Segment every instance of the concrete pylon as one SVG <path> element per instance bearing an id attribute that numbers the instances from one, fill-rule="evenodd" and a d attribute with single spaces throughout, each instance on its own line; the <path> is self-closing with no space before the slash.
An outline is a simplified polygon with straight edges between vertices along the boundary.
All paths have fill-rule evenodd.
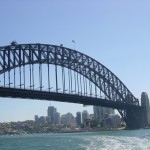
<path id="1" fill-rule="evenodd" d="M 143 110 L 144 114 L 143 118 L 144 116 L 144 125 L 146 126 L 150 125 L 150 110 L 149 101 L 148 94 L 146 92 L 142 92 L 141 97 L 141 106 L 145 107 L 144 108 L 144 112 Z"/>

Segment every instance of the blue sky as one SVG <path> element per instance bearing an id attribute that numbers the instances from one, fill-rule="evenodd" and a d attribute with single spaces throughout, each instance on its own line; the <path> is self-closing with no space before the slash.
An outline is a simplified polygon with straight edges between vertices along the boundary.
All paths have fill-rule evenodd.
<path id="1" fill-rule="evenodd" d="M 93 1 L 87 0 L 54 0 L 56 1 L 48 0 L 12 0 L 14 1 L 6 0 L 0 0 L 0 45 L 2 46 L 9 45 L 11 41 L 15 40 L 19 43 L 38 43 L 58 45 L 62 44 L 66 47 L 73 48 L 72 40 L 76 40 L 76 50 L 84 53 L 99 61 L 112 71 L 113 73 L 117 75 L 136 97 L 140 99 L 141 92 L 146 91 L 149 95 L 150 83 L 150 16 L 150 0 L 125 0 L 127 1 L 119 0 L 97 0 Z M 7 121 L 12 121 L 34 119 L 34 115 L 36 114 L 45 116 L 49 102 L 47 101 L 24 100 L 6 99 L 0 98 L 0 122 Z M 58 110 L 62 114 L 69 112 L 75 113 L 76 111 L 80 111 L 86 109 L 92 114 L 92 107 L 82 107 L 82 105 L 69 104 L 67 103 L 51 102 Z"/>

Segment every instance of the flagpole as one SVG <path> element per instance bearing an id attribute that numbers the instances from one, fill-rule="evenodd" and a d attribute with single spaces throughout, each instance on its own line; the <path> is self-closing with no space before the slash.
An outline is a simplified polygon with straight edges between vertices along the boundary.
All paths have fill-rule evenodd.
<path id="1" fill-rule="evenodd" d="M 72 41 L 74 44 L 74 51 L 75 49 L 75 41 L 73 39 Z"/>

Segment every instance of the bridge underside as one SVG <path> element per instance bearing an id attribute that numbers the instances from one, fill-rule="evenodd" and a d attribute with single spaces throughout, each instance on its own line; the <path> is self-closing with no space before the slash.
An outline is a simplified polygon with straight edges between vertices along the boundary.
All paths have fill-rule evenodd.
<path id="1" fill-rule="evenodd" d="M 52 101 L 68 102 L 71 103 L 76 103 L 86 105 L 92 105 L 99 106 L 108 107 L 116 109 L 120 111 L 121 110 L 125 112 L 125 117 L 122 116 L 126 123 L 128 129 L 135 129 L 142 128 L 144 127 L 143 120 L 143 114 L 142 107 L 140 106 L 131 105 L 126 103 L 111 101 L 106 99 L 102 99 L 93 97 L 81 96 L 83 95 L 70 94 L 58 93 L 54 92 L 38 91 L 32 90 L 22 89 L 6 88 L 0 87 L 0 97 L 23 98 L 26 99 L 47 100 Z"/>
<path id="2" fill-rule="evenodd" d="M 127 108 L 135 109 L 139 109 L 142 107 L 138 106 L 132 105 L 125 103 L 113 101 L 107 99 L 103 99 L 99 98 L 85 96 L 74 94 L 68 94 L 44 91 L 34 90 L 21 89 L 7 88 L 0 87 L 0 97 L 4 97 L 19 98 L 29 99 L 44 100 L 55 101 L 64 102 L 75 103 L 87 105 L 94 105 L 99 106 L 108 107 L 116 109 L 129 109 Z"/>

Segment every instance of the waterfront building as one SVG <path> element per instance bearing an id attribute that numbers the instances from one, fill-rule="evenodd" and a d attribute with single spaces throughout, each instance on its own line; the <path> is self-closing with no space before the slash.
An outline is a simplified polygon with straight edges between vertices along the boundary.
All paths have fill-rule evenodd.
<path id="1" fill-rule="evenodd" d="M 80 127 L 82 122 L 80 121 L 82 120 L 81 116 L 81 112 L 77 112 L 76 115 L 76 120 L 77 126 L 79 126 Z"/>
<path id="2" fill-rule="evenodd" d="M 105 113 L 111 114 L 115 114 L 114 109 L 113 108 L 103 107 L 103 108 L 105 111 Z"/>
<path id="3" fill-rule="evenodd" d="M 66 125 L 67 125 L 67 119 L 66 115 L 61 115 L 61 124 Z"/>
<path id="4" fill-rule="evenodd" d="M 100 121 L 102 121 L 104 118 L 105 114 L 109 114 L 107 115 L 111 114 L 114 114 L 114 109 L 105 107 L 97 106 L 93 106 L 94 114 L 94 118 Z"/>
<path id="5" fill-rule="evenodd" d="M 143 111 L 144 115 L 143 119 L 145 126 L 146 126 L 150 125 L 150 110 L 149 101 L 148 94 L 146 92 L 142 92 L 141 97 L 141 106 L 144 106 L 145 107 Z"/>
<path id="6" fill-rule="evenodd" d="M 53 124 L 60 124 L 60 113 L 56 112 L 53 114 Z"/>
<path id="7" fill-rule="evenodd" d="M 121 123 L 121 119 L 119 115 L 117 114 L 108 114 L 110 115 L 107 114 L 103 117 L 105 118 L 101 121 L 103 122 L 103 127 L 116 128 L 120 127 Z"/>
<path id="8" fill-rule="evenodd" d="M 94 114 L 90 114 L 89 116 L 90 118 L 88 119 L 93 120 L 94 118 Z"/>
<path id="9" fill-rule="evenodd" d="M 35 114 L 35 122 L 38 123 L 38 119 L 39 119 L 37 114 L 36 116 Z"/>
<path id="10" fill-rule="evenodd" d="M 103 114 L 102 107 L 98 106 L 93 106 L 94 116 L 94 118 L 101 121 L 102 120 L 104 115 Z"/>
<path id="11" fill-rule="evenodd" d="M 111 119 L 111 126 L 115 128 L 120 127 L 121 123 L 121 119 L 119 115 L 117 114 L 110 114 L 109 116 Z"/>
<path id="12" fill-rule="evenodd" d="M 52 121 L 51 116 L 46 116 L 46 121 L 48 124 L 52 124 Z"/>
<path id="13" fill-rule="evenodd" d="M 86 111 L 88 110 L 84 110 L 82 113 L 82 122 L 83 124 L 85 120 L 89 119 L 89 113 Z"/>
<path id="14" fill-rule="evenodd" d="M 44 116 L 42 116 L 38 118 L 38 123 L 43 124 L 47 123 L 46 122 L 46 120 Z"/>
<path id="15" fill-rule="evenodd" d="M 75 124 L 75 120 L 74 116 L 70 113 L 68 113 L 66 114 L 61 116 L 61 123 L 64 125 L 74 125 Z"/>
<path id="16" fill-rule="evenodd" d="M 54 116 L 53 118 L 54 114 L 55 112 L 56 114 L 57 110 L 54 106 L 49 106 L 47 112 L 47 116 L 50 116 L 51 117 L 51 121 L 53 124 L 54 118 Z"/>

